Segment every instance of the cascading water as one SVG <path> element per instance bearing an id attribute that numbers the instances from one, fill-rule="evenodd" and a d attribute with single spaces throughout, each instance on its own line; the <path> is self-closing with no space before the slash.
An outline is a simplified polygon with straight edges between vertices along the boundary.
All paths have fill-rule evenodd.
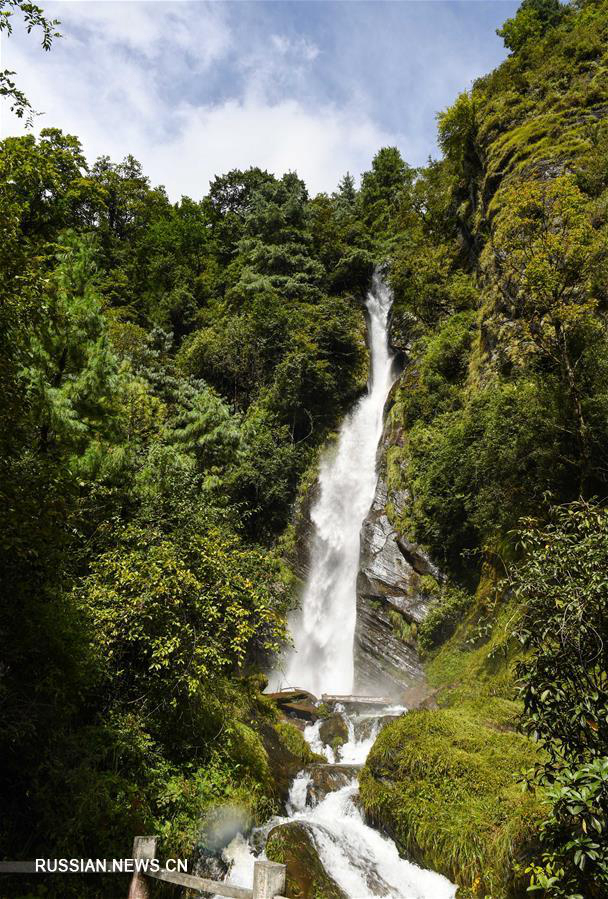
<path id="1" fill-rule="evenodd" d="M 371 367 L 368 391 L 342 425 L 335 450 L 323 459 L 319 479 L 319 494 L 311 512 L 314 534 L 310 555 L 310 573 L 303 594 L 301 612 L 290 623 L 295 645 L 281 669 L 271 678 L 274 690 L 287 686 L 308 691 L 317 696 L 351 694 L 353 687 L 353 644 L 356 619 L 356 584 L 361 526 L 373 500 L 377 480 L 376 453 L 382 433 L 384 405 L 394 379 L 393 360 L 388 344 L 388 319 L 392 296 L 378 273 L 366 298 Z M 223 851 L 230 868 L 228 876 L 231 882 L 249 886 L 253 875 L 254 851 L 259 852 L 273 828 L 294 821 L 306 830 L 328 875 L 348 899 L 453 899 L 457 888 L 443 877 L 401 858 L 393 841 L 368 826 L 357 803 L 358 785 L 356 771 L 361 767 L 383 723 L 406 709 L 382 704 L 370 714 L 371 701 L 351 702 L 349 711 L 334 701 L 333 714 L 341 716 L 347 725 L 348 741 L 340 747 L 327 745 L 321 737 L 321 719 L 305 728 L 305 736 L 312 749 L 328 761 L 301 772 L 293 781 L 286 807 L 287 817 L 276 817 L 253 833 L 248 843 L 240 833 Z M 314 785 L 314 769 L 321 770 L 334 786 L 320 791 Z"/>
<path id="2" fill-rule="evenodd" d="M 264 843 L 272 829 L 287 823 L 298 823 L 309 834 L 324 870 L 349 899 L 454 899 L 457 888 L 441 875 L 422 868 L 400 857 L 395 843 L 366 824 L 357 802 L 358 784 L 355 776 L 347 777 L 347 782 L 317 799 L 311 789 L 313 778 L 309 771 L 302 771 L 293 781 L 287 805 L 288 817 L 276 817 L 252 835 L 251 844 Z M 326 770 L 341 769 L 348 759 L 349 767 L 360 767 L 364 762 L 379 727 L 378 723 L 372 721 L 372 728 L 361 728 L 362 719 L 372 716 L 347 714 L 336 706 L 336 711 L 343 715 L 348 726 L 349 740 L 340 750 L 340 765 L 329 764 Z M 224 851 L 224 857 L 231 865 L 230 881 L 245 885 L 251 883 L 255 855 L 239 834 Z M 306 728 L 305 735 L 314 750 L 320 750 L 318 727 L 314 725 Z M 405 709 L 391 708 L 391 716 L 400 714 Z"/>
<path id="3" fill-rule="evenodd" d="M 334 452 L 326 455 L 322 463 L 318 481 L 319 495 L 311 511 L 314 534 L 310 555 L 310 574 L 303 593 L 301 611 L 291 622 L 294 647 L 286 662 L 284 675 L 276 673 L 272 682 L 277 688 L 286 685 L 308 690 L 319 697 L 324 691 L 336 694 L 351 693 L 353 685 L 353 644 L 356 620 L 356 581 L 359 557 L 361 525 L 372 503 L 377 480 L 376 454 L 383 427 L 383 409 L 394 378 L 393 358 L 388 345 L 388 320 L 392 296 L 379 275 L 375 274 L 366 303 L 368 314 L 368 337 L 371 359 L 371 368 L 367 394 L 359 401 L 342 425 Z"/>

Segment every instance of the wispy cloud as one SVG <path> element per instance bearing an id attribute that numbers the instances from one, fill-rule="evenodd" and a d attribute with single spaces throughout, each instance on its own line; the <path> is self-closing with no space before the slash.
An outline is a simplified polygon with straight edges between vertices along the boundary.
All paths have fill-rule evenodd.
<path id="1" fill-rule="evenodd" d="M 4 44 L 4 64 L 18 72 L 21 85 L 37 108 L 46 112 L 36 125 L 60 127 L 79 136 L 90 159 L 105 153 L 118 160 L 130 153 L 139 158 L 154 183 L 164 183 L 173 199 L 184 193 L 201 197 L 213 176 L 234 167 L 259 165 L 277 173 L 297 169 L 312 191 L 331 190 L 347 169 L 359 175 L 381 145 L 398 144 L 410 162 L 419 163 L 434 149 L 434 114 L 501 56 L 502 50 L 492 31 L 511 11 L 515 3 L 338 3 L 108 2 L 72 0 L 48 5 L 47 12 L 61 19 L 64 37 L 45 55 L 30 37 L 18 32 Z M 2 133 L 17 133 L 23 125 L 3 110 Z"/>

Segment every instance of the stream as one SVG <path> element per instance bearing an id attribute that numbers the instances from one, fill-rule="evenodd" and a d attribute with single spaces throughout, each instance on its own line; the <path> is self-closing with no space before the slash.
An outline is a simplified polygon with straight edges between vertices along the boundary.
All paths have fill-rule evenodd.
<path id="1" fill-rule="evenodd" d="M 312 840 L 323 868 L 350 899 L 371 899 L 376 896 L 391 899 L 453 899 L 457 888 L 442 876 L 401 858 L 394 842 L 366 824 L 357 802 L 358 794 L 357 769 L 362 766 L 382 724 L 389 718 L 402 714 L 407 710 L 396 706 L 381 708 L 374 714 L 346 711 L 338 704 L 333 710 L 344 717 L 349 731 L 349 741 L 340 747 L 338 760 L 332 748 L 322 743 L 318 734 L 320 721 L 306 728 L 305 736 L 312 749 L 327 756 L 326 773 L 338 783 L 336 789 L 320 792 L 314 789 L 314 772 L 303 770 L 295 777 L 290 790 L 285 817 L 275 817 L 261 828 L 257 828 L 247 841 L 239 833 L 224 851 L 224 858 L 230 865 L 228 880 L 247 887 L 252 883 L 255 847 L 262 846 L 272 828 L 295 821 L 304 826 Z"/>
<path id="2" fill-rule="evenodd" d="M 442 876 L 401 858 L 393 841 L 366 824 L 358 803 L 358 774 L 383 724 L 408 710 L 401 706 L 351 696 L 354 680 L 353 646 L 356 620 L 356 583 L 359 561 L 361 527 L 372 503 L 377 480 L 377 452 L 383 429 L 383 410 L 396 374 L 388 340 L 388 326 L 392 297 L 380 274 L 376 273 L 366 300 L 371 368 L 367 391 L 343 421 L 336 443 L 326 451 L 321 463 L 317 496 L 310 512 L 314 531 L 309 552 L 309 575 L 303 591 L 300 610 L 289 620 L 294 645 L 271 675 L 269 690 L 298 689 L 319 696 L 345 697 L 330 702 L 330 714 L 341 717 L 348 737 L 339 747 L 322 738 L 322 718 L 305 726 L 304 735 L 312 749 L 327 760 L 300 772 L 292 781 L 285 816 L 274 818 L 245 838 L 239 833 L 222 853 L 230 866 L 227 879 L 239 885 L 251 886 L 255 856 L 263 855 L 266 838 L 273 828 L 294 821 L 304 827 L 325 870 L 348 899 L 453 899 L 457 888 Z"/>

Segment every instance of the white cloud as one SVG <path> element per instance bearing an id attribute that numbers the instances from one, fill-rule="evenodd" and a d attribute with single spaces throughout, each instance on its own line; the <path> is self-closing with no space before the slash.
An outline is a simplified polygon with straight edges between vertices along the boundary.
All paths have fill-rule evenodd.
<path id="1" fill-rule="evenodd" d="M 49 54 L 42 54 L 32 41 L 10 39 L 10 66 L 20 73 L 20 84 L 37 108 L 46 111 L 36 127 L 57 126 L 80 137 L 89 161 L 105 153 L 117 161 L 130 153 L 140 160 L 153 184 L 163 183 L 174 200 L 184 193 L 197 198 L 206 193 L 210 179 L 231 169 L 256 165 L 278 174 L 295 169 L 304 179 L 312 193 L 332 190 L 347 169 L 359 174 L 380 146 L 396 140 L 355 105 L 338 108 L 328 103 L 311 103 L 298 89 L 306 79 L 306 71 L 320 53 L 312 41 L 273 34 L 237 55 L 235 67 L 247 75 L 240 95 L 214 101 L 204 99 L 205 71 L 229 49 L 233 37 L 227 24 L 212 5 L 196 4 L 194 12 L 189 4 L 73 2 L 62 8 L 65 36 Z M 166 85 L 174 64 L 176 80 L 189 78 L 190 97 L 176 101 Z M 13 119 L 3 130 L 14 133 L 23 126 Z M 180 50 L 189 56 L 184 66 Z"/>
<path id="2" fill-rule="evenodd" d="M 426 4 L 307 4 L 305 18 L 299 13 L 304 4 L 201 2 L 100 2 L 96 0 L 48 1 L 46 13 L 61 19 L 63 36 L 47 54 L 20 27 L 4 45 L 3 65 L 18 72 L 18 82 L 36 108 L 46 111 L 36 126 L 55 126 L 78 136 L 90 161 L 103 154 L 119 162 L 128 153 L 139 159 L 153 183 L 164 183 L 174 200 L 184 192 L 198 199 L 207 189 L 209 179 L 232 168 L 258 165 L 279 174 L 294 169 L 305 179 L 311 192 L 333 189 L 346 169 L 358 176 L 382 145 L 397 144 L 409 162 L 419 165 L 434 148 L 434 112 L 444 106 L 496 57 L 487 23 L 476 28 L 479 17 L 465 4 L 435 4 L 439 15 L 429 14 Z M 4 135 L 23 131 L 23 123 L 8 114 L 5 103 L 0 130 Z M 489 14 L 494 5 L 477 5 Z"/>
<path id="3" fill-rule="evenodd" d="M 152 59 L 168 48 L 183 51 L 195 58 L 199 66 L 207 67 L 224 53 L 229 45 L 229 33 L 221 5 L 204 2 L 197 3 L 195 8 L 184 2 L 152 3 L 135 0 L 124 2 L 108 0 L 65 0 L 45 6 L 47 14 L 55 16 L 65 23 L 64 40 L 78 40 L 77 33 L 82 32 L 81 42 L 121 46 Z"/>
<path id="4" fill-rule="evenodd" d="M 320 53 L 320 48 L 315 44 L 303 38 L 294 40 L 285 35 L 279 34 L 273 34 L 271 37 L 271 43 L 274 47 L 281 55 L 285 56 L 290 53 L 297 57 L 300 57 L 308 62 L 314 61 Z"/>
<path id="5" fill-rule="evenodd" d="M 206 192 L 209 180 L 215 175 L 236 168 L 246 168 L 251 165 L 265 168 L 278 175 L 293 169 L 304 179 L 312 193 L 333 190 L 346 170 L 358 173 L 369 166 L 370 160 L 379 147 L 394 142 L 394 135 L 387 134 L 375 123 L 355 110 L 341 109 L 328 105 L 309 110 L 292 98 L 270 105 L 253 93 L 241 101 L 229 101 L 221 105 L 205 107 L 182 106 L 177 114 L 180 126 L 174 139 L 155 150 L 154 157 L 150 162 L 159 173 L 164 173 L 165 184 L 173 196 L 188 189 L 196 195 Z"/>

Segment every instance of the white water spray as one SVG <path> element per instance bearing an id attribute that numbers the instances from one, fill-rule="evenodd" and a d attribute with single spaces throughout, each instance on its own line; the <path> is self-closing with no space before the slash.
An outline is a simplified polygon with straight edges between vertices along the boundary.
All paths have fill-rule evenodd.
<path id="1" fill-rule="evenodd" d="M 356 584 L 362 523 L 372 503 L 377 480 L 376 455 L 383 428 L 383 408 L 395 375 L 387 335 L 391 295 L 379 276 L 375 275 L 366 303 L 369 317 L 368 337 L 371 354 L 371 368 L 368 391 L 343 423 L 334 452 L 326 455 L 321 466 L 318 497 L 311 511 L 314 533 L 310 556 L 310 574 L 303 594 L 301 612 L 290 623 L 295 647 L 288 656 L 285 673 L 275 672 L 272 688 L 292 687 L 308 690 L 315 695 L 353 693 L 353 646 L 356 618 Z M 274 818 L 252 835 L 248 844 L 240 834 L 224 849 L 224 859 L 232 865 L 228 877 L 234 883 L 251 884 L 256 847 L 265 842 L 272 828 L 288 822 L 298 822 L 309 834 L 323 867 L 350 899 L 454 899 L 456 887 L 437 873 L 425 870 L 400 857 L 395 843 L 366 824 L 359 805 L 356 768 L 364 763 L 385 718 L 405 713 L 404 707 L 384 705 L 374 713 L 348 712 L 342 705 L 334 705 L 334 713 L 342 716 L 347 726 L 348 739 L 340 748 L 327 745 L 321 737 L 321 719 L 305 728 L 305 737 L 315 752 L 323 755 L 341 782 L 345 775 L 351 781 L 315 800 L 312 769 L 300 771 L 292 784 L 286 806 L 287 818 Z"/>
<path id="2" fill-rule="evenodd" d="M 290 822 L 296 822 L 304 827 L 312 840 L 322 866 L 350 899 L 454 899 L 457 888 L 444 877 L 400 857 L 395 843 L 366 824 L 358 802 L 358 786 L 356 777 L 340 788 L 328 793 L 318 802 L 308 794 L 313 777 L 304 769 L 293 781 L 287 805 L 288 818 L 276 817 L 259 830 L 265 839 L 273 827 Z M 363 764 L 379 728 L 374 726 L 368 736 L 357 737 L 357 722 L 362 720 L 360 715 L 348 715 L 342 710 L 349 733 L 349 741 L 340 750 L 340 763 Z M 232 863 L 230 878 L 235 883 L 251 883 L 255 855 L 239 834 L 224 852 L 225 859 Z M 319 735 L 312 726 L 304 733 L 313 749 L 318 749 Z M 398 716 L 404 709 L 394 708 L 389 713 Z"/>
<path id="3" fill-rule="evenodd" d="M 366 301 L 369 319 L 368 336 L 371 358 L 371 370 L 367 393 L 343 422 L 334 452 L 327 453 L 321 465 L 318 497 L 311 511 L 314 535 L 310 559 L 310 574 L 304 590 L 300 612 L 290 623 L 295 645 L 287 660 L 284 677 L 277 675 L 274 679 L 277 687 L 286 685 L 307 690 L 318 696 L 325 692 L 348 695 L 353 689 L 353 644 L 356 620 L 356 584 L 362 523 L 372 503 L 377 480 L 376 455 L 383 428 L 383 409 L 394 378 L 393 358 L 388 345 L 388 318 L 392 297 L 387 287 L 378 275 L 374 275 L 372 286 Z"/>

